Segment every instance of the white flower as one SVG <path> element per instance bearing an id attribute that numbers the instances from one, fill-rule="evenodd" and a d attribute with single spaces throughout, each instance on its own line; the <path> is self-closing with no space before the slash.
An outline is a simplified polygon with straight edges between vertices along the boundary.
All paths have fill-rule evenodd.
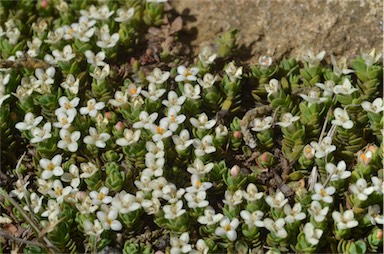
<path id="1" fill-rule="evenodd" d="M 91 191 L 89 194 L 89 195 L 92 200 L 92 204 L 95 205 L 108 204 L 112 202 L 112 197 L 110 196 L 108 196 L 109 190 L 107 187 L 100 187 L 102 188 L 98 191 Z"/>
<path id="2" fill-rule="evenodd" d="M 94 145 L 100 148 L 104 148 L 106 145 L 106 143 L 105 142 L 109 140 L 111 136 L 111 135 L 107 133 L 101 133 L 100 135 L 94 127 L 90 127 L 89 130 L 89 135 L 85 137 L 84 136 L 83 142 L 86 144 Z"/>
<path id="3" fill-rule="evenodd" d="M 24 118 L 24 122 L 20 122 L 15 125 L 15 127 L 21 131 L 25 130 L 29 130 L 38 125 L 43 119 L 43 117 L 42 116 L 34 117 L 33 113 L 28 112 L 25 116 Z"/>
<path id="4" fill-rule="evenodd" d="M 343 213 L 344 214 L 339 213 L 341 212 L 335 211 L 332 213 L 332 217 L 334 220 L 334 222 L 339 230 L 342 230 L 355 227 L 359 224 L 358 223 L 354 218 L 354 214 L 352 210 L 348 210 Z"/>
<path id="5" fill-rule="evenodd" d="M 317 182 L 314 186 L 315 194 L 312 195 L 312 200 L 316 200 L 317 201 L 321 200 L 326 203 L 332 203 L 333 201 L 332 195 L 335 193 L 335 187 L 331 186 L 324 188 L 322 184 L 318 183 Z"/>
<path id="6" fill-rule="evenodd" d="M 193 144 L 195 151 L 196 156 L 200 156 L 200 157 L 205 155 L 208 154 L 215 152 L 216 150 L 215 146 L 212 145 L 213 142 L 212 137 L 211 135 L 205 135 L 202 140 L 196 139 L 194 139 Z"/>
<path id="7" fill-rule="evenodd" d="M 40 52 L 40 47 L 42 43 L 42 42 L 39 38 L 35 37 L 34 37 L 32 41 L 27 41 L 27 45 L 29 49 L 28 48 L 27 54 L 31 57 L 37 57 Z"/>
<path id="8" fill-rule="evenodd" d="M 71 186 L 75 189 L 77 189 L 77 188 L 80 184 L 79 169 L 75 164 L 71 164 L 69 168 L 69 172 L 65 172 L 61 177 L 61 180 L 64 182 L 69 182 Z"/>
<path id="9" fill-rule="evenodd" d="M 306 159 L 312 159 L 315 155 L 316 150 L 310 145 L 308 143 L 303 149 L 303 153 Z"/>
<path id="10" fill-rule="evenodd" d="M 213 63 L 217 57 L 217 54 L 214 53 L 212 48 L 208 46 L 205 46 L 199 54 L 198 57 L 200 61 L 203 65 L 205 67 Z"/>
<path id="11" fill-rule="evenodd" d="M 280 88 L 280 84 L 278 80 L 276 79 L 271 79 L 268 84 L 264 84 L 265 90 L 266 90 L 268 94 L 267 96 L 269 97 L 270 95 L 274 95 L 278 93 Z"/>
<path id="12" fill-rule="evenodd" d="M 257 227 L 264 227 L 264 223 L 262 220 L 264 213 L 261 211 L 257 210 L 251 213 L 250 212 L 246 210 L 242 210 L 240 213 L 240 216 L 244 219 L 244 223 L 250 228 Z"/>
<path id="13" fill-rule="evenodd" d="M 354 124 L 353 123 L 350 119 L 348 114 L 344 108 L 344 110 L 340 108 L 336 108 L 334 111 L 334 113 L 335 119 L 331 122 L 332 124 L 337 126 L 341 126 L 345 129 L 350 129 L 352 128 Z"/>
<path id="14" fill-rule="evenodd" d="M 176 237 L 171 237 L 170 240 L 171 249 L 170 250 L 170 254 L 189 253 L 192 249 L 191 245 L 189 243 L 190 238 L 188 233 L 186 232 L 182 234 L 181 233 L 180 238 Z"/>
<path id="15" fill-rule="evenodd" d="M 110 66 L 109 64 L 105 64 L 101 70 L 98 66 L 95 66 L 93 73 L 89 73 L 90 76 L 97 80 L 103 81 L 102 80 L 109 76 L 110 72 Z"/>
<path id="16" fill-rule="evenodd" d="M 268 56 L 260 56 L 258 60 L 258 63 L 262 69 L 265 69 L 271 66 L 272 62 L 272 57 Z"/>
<path id="17" fill-rule="evenodd" d="M 70 186 L 63 187 L 63 185 L 61 181 L 57 179 L 53 181 L 52 190 L 49 190 L 48 193 L 51 197 L 56 199 L 58 203 L 60 203 L 61 204 L 64 200 L 64 198 L 71 194 L 71 190 L 72 192 L 72 187 Z"/>
<path id="18" fill-rule="evenodd" d="M 110 99 L 109 102 L 111 104 L 116 107 L 124 107 L 128 105 L 128 99 L 127 94 L 122 92 L 123 91 L 116 91 L 114 95 L 114 99 Z"/>
<path id="19" fill-rule="evenodd" d="M 67 129 L 71 126 L 71 124 L 73 121 L 75 117 L 75 113 L 73 113 L 77 111 L 71 111 L 65 112 L 60 110 L 58 111 L 57 112 L 57 116 L 58 122 L 55 122 L 53 125 L 58 128 Z"/>
<path id="20" fill-rule="evenodd" d="M 335 82 L 331 80 L 328 80 L 323 83 L 325 84 L 321 83 L 316 83 L 315 85 L 323 90 L 323 96 L 332 96 L 334 92 L 334 90 Z"/>
<path id="21" fill-rule="evenodd" d="M 47 122 L 43 127 L 42 129 L 38 127 L 35 127 L 31 128 L 31 133 L 33 137 L 30 141 L 32 143 L 38 143 L 43 141 L 52 137 L 51 130 L 51 123 Z"/>
<path id="22" fill-rule="evenodd" d="M 32 211 L 34 214 L 38 214 L 42 207 L 42 201 L 44 197 L 43 194 L 40 198 L 34 191 L 32 194 L 31 192 L 29 199 L 30 197 L 30 206 L 32 209 L 31 213 Z M 24 210 L 29 211 L 30 211 L 29 206 L 27 206 L 27 205 L 23 207 Z"/>
<path id="23" fill-rule="evenodd" d="M 153 123 L 157 118 L 158 117 L 158 113 L 157 112 L 153 113 L 150 115 L 145 111 L 141 111 L 139 115 L 139 122 L 135 122 L 132 127 L 136 129 L 139 128 L 151 129 L 152 128 L 154 124 Z"/>
<path id="24" fill-rule="evenodd" d="M 260 132 L 268 129 L 271 128 L 273 122 L 273 118 L 270 116 L 268 116 L 262 119 L 260 118 L 255 118 L 253 121 L 253 126 L 252 130 L 258 132 Z"/>
<path id="25" fill-rule="evenodd" d="M 365 111 L 374 113 L 378 114 L 384 110 L 383 101 L 383 99 L 379 97 L 380 98 L 377 98 L 371 103 L 367 101 L 362 102 L 361 105 L 362 107 Z"/>
<path id="26" fill-rule="evenodd" d="M 194 250 L 194 249 L 190 251 L 190 254 L 207 254 L 209 250 L 209 248 L 203 239 L 198 239 L 195 245 L 196 250 Z"/>
<path id="27" fill-rule="evenodd" d="M 336 166 L 332 163 L 327 163 L 325 169 L 326 167 L 326 171 L 331 175 L 332 175 L 330 180 L 333 181 L 335 181 L 345 179 L 352 175 L 350 171 L 346 171 L 346 165 L 345 161 L 341 160 Z"/>
<path id="28" fill-rule="evenodd" d="M 336 85 L 333 90 L 335 94 L 351 95 L 354 92 L 358 90 L 359 89 L 354 88 L 351 83 L 349 79 L 348 78 L 344 78 L 342 84 L 340 85 Z"/>
<path id="29" fill-rule="evenodd" d="M 372 49 L 370 53 L 367 54 L 367 53 L 362 52 L 362 48 L 361 51 L 361 57 L 365 62 L 365 63 L 368 68 L 370 67 L 378 61 L 382 56 L 382 53 L 376 54 L 375 49 Z"/>
<path id="30" fill-rule="evenodd" d="M 303 212 L 301 212 L 302 208 L 300 203 L 295 203 L 292 209 L 290 205 L 291 204 L 286 204 L 283 209 L 286 216 L 284 219 L 285 219 L 286 223 L 292 223 L 296 221 L 300 221 L 304 219 L 306 216 L 307 215 Z"/>
<path id="31" fill-rule="evenodd" d="M 200 192 L 193 193 L 187 192 L 184 196 L 185 200 L 188 202 L 187 204 L 189 208 L 200 208 L 205 207 L 209 205 L 209 203 L 206 199 L 206 195 L 207 195 L 205 191 L 198 191 Z"/>
<path id="32" fill-rule="evenodd" d="M 231 82 L 233 82 L 237 80 L 242 78 L 242 67 L 237 68 L 234 64 L 233 60 L 232 62 L 231 62 L 225 66 L 224 70 L 225 72 L 228 76 Z"/>
<path id="33" fill-rule="evenodd" d="M 278 191 L 275 195 L 275 196 L 268 195 L 265 199 L 265 200 L 270 207 L 275 208 L 282 209 L 284 205 L 288 203 L 288 199 L 286 199 L 283 193 L 279 190 Z"/>
<path id="34" fill-rule="evenodd" d="M 193 175 L 194 174 L 199 175 L 197 176 L 201 177 L 208 173 L 213 169 L 214 165 L 214 163 L 209 163 L 206 165 L 204 165 L 204 162 L 198 158 L 197 158 L 194 160 L 193 167 L 188 167 L 187 170 L 189 173 Z"/>
<path id="35" fill-rule="evenodd" d="M 197 80 L 196 75 L 198 74 L 199 70 L 197 67 L 187 68 L 184 66 L 178 66 L 177 69 L 178 74 L 175 78 L 175 81 L 178 82 L 187 80 L 190 81 L 195 81 Z"/>
<path id="36" fill-rule="evenodd" d="M 163 72 L 158 68 L 154 68 L 151 74 L 146 77 L 147 80 L 151 83 L 159 85 L 163 84 L 167 79 L 168 81 L 169 75 L 170 77 L 170 72 L 167 71 Z"/>
<path id="37" fill-rule="evenodd" d="M 94 66 L 104 66 L 107 64 L 103 61 L 105 58 L 105 53 L 102 51 L 98 52 L 96 55 L 90 50 L 86 50 L 84 53 L 85 57 L 86 55 L 87 61 L 88 63 Z"/>
<path id="38" fill-rule="evenodd" d="M 381 224 L 381 225 L 384 224 L 384 215 L 380 215 L 380 207 L 378 204 L 374 204 L 376 205 L 370 206 L 368 207 L 368 211 L 366 215 L 365 214 L 365 218 L 369 219 L 372 225 Z"/>
<path id="39" fill-rule="evenodd" d="M 211 226 L 215 224 L 220 221 L 223 217 L 223 215 L 219 213 L 217 214 L 215 214 L 215 210 L 210 206 L 209 206 L 204 209 L 204 216 L 199 216 L 197 220 L 198 220 L 199 223 L 204 225 Z"/>
<path id="40" fill-rule="evenodd" d="M 179 98 L 175 91 L 170 91 L 167 96 L 168 100 L 163 100 L 162 103 L 164 105 L 168 108 L 175 108 L 178 113 L 181 109 L 181 105 L 183 104 L 186 99 L 186 97 L 184 96 L 180 96 Z"/>
<path id="41" fill-rule="evenodd" d="M 307 62 L 310 68 L 313 67 L 318 66 L 319 64 L 323 59 L 326 53 L 325 51 L 322 51 L 315 56 L 312 51 L 307 51 L 305 56 L 304 54 L 302 57 L 302 59 Z"/>
<path id="42" fill-rule="evenodd" d="M 166 89 L 157 89 L 156 85 L 154 83 L 150 83 L 148 86 L 148 91 L 142 90 L 141 89 L 141 94 L 145 97 L 153 101 L 156 101 L 160 99 L 166 91 Z"/>
<path id="43" fill-rule="evenodd" d="M 19 29 L 16 27 L 15 27 L 11 29 L 7 29 L 6 34 L 6 35 L 8 39 L 9 44 L 14 45 L 16 45 L 19 39 L 20 35 L 21 34 Z"/>
<path id="44" fill-rule="evenodd" d="M 300 119 L 300 116 L 294 116 L 290 113 L 284 113 L 280 118 L 281 122 L 277 122 L 276 124 L 282 127 L 287 127 L 291 125 L 296 121 Z"/>
<path id="45" fill-rule="evenodd" d="M 23 197 L 24 198 L 27 188 L 27 187 L 29 184 L 29 182 L 24 183 L 24 186 L 22 180 L 18 179 L 15 184 L 16 186 L 17 187 L 12 190 L 11 189 L 10 195 L 12 196 L 16 196 L 20 201 Z"/>
<path id="46" fill-rule="evenodd" d="M 155 155 L 151 154 L 152 153 L 147 153 L 145 159 L 145 163 L 146 167 L 143 171 L 142 173 L 148 176 L 154 176 L 158 177 L 163 175 L 163 168 L 165 163 L 165 159 L 163 158 L 156 158 Z"/>
<path id="47" fill-rule="evenodd" d="M 145 147 L 146 145 L 146 151 L 147 149 L 148 153 L 152 154 L 156 157 L 154 158 L 163 158 L 165 154 L 164 149 L 164 145 L 163 141 L 159 141 L 155 143 L 151 142 L 152 141 L 147 141 Z"/>
<path id="48" fill-rule="evenodd" d="M 258 192 L 258 190 L 255 184 L 251 183 L 249 183 L 245 191 L 242 191 L 242 194 L 245 199 L 250 202 L 258 200 L 262 198 L 263 197 L 263 193 L 262 192 Z"/>
<path id="49" fill-rule="evenodd" d="M 81 175 L 80 173 L 80 178 L 89 178 L 95 174 L 98 170 L 98 168 L 93 163 L 89 162 L 87 163 L 82 163 L 81 162 L 80 167 L 83 173 Z"/>
<path id="50" fill-rule="evenodd" d="M 187 129 L 185 129 L 181 131 L 179 135 L 173 135 L 172 138 L 173 141 L 177 150 L 182 151 L 186 149 L 192 144 L 193 144 L 193 140 L 190 140 L 190 135 Z"/>
<path id="51" fill-rule="evenodd" d="M 70 102 L 69 99 L 67 97 L 64 96 L 60 97 L 58 101 L 60 106 L 61 107 L 55 110 L 55 114 L 58 115 L 59 112 L 64 112 L 68 114 L 68 115 L 71 114 L 76 115 L 77 113 L 76 108 L 78 105 L 80 101 L 80 98 L 77 97 L 73 98 Z"/>
<path id="52" fill-rule="evenodd" d="M 159 198 L 163 196 L 163 189 L 168 185 L 168 181 L 163 177 L 161 176 L 159 177 L 154 179 L 149 182 L 148 185 L 149 188 L 152 189 L 152 197 L 154 197 Z"/>
<path id="53" fill-rule="evenodd" d="M 168 129 L 169 127 L 169 123 L 166 121 L 162 121 L 158 124 L 160 125 L 153 125 L 151 126 L 151 130 L 154 135 L 152 136 L 152 140 L 155 142 L 162 140 L 162 139 L 170 137 L 172 135 L 172 131 Z"/>
<path id="54" fill-rule="evenodd" d="M 223 203 L 229 206 L 230 208 L 234 208 L 236 206 L 241 204 L 243 200 L 242 199 L 242 190 L 237 190 L 234 192 L 226 189 L 224 198 Z"/>
<path id="55" fill-rule="evenodd" d="M 44 85 L 51 85 L 54 83 L 55 69 L 54 67 L 50 67 L 45 70 L 45 71 L 39 68 L 35 70 L 35 75 L 38 80 L 36 82 L 39 86 Z"/>
<path id="56" fill-rule="evenodd" d="M 186 210 L 181 208 L 183 208 L 183 203 L 180 199 L 179 201 L 170 205 L 165 205 L 163 208 L 164 214 L 164 218 L 171 220 L 175 219 L 179 217 L 185 213 L 186 211 Z"/>
<path id="57" fill-rule="evenodd" d="M 62 139 L 58 141 L 57 146 L 59 148 L 64 149 L 68 149 L 68 151 L 72 152 L 76 152 L 78 148 L 78 144 L 77 142 L 80 138 L 81 134 L 80 131 L 76 131 L 72 132 L 72 133 L 65 129 L 61 129 L 59 135 L 60 133 L 60 138 Z"/>
<path id="58" fill-rule="evenodd" d="M 206 73 L 203 78 L 204 79 L 197 79 L 197 81 L 202 88 L 205 89 L 212 87 L 216 81 L 218 77 L 213 75 L 209 73 Z"/>
<path id="59" fill-rule="evenodd" d="M 336 59 L 332 54 L 331 56 L 331 60 L 333 67 L 333 71 L 337 77 L 339 77 L 343 74 L 345 74 L 346 75 L 355 72 L 352 70 L 348 69 L 347 63 L 347 59 L 345 57 L 341 57 L 339 61 L 336 61 Z"/>
<path id="60" fill-rule="evenodd" d="M 175 184 L 169 183 L 162 189 L 162 197 L 163 199 L 168 201 L 169 204 L 175 203 L 181 199 L 185 192 L 185 189 L 183 188 L 177 188 Z"/>
<path id="61" fill-rule="evenodd" d="M 44 42 L 48 43 L 49 44 L 58 44 L 56 43 L 60 42 L 64 35 L 64 29 L 62 27 L 58 27 L 57 29 L 53 31 L 49 31 L 47 37 L 47 38 Z"/>
<path id="62" fill-rule="evenodd" d="M 182 114 L 178 115 L 176 109 L 172 108 L 170 108 L 167 113 L 167 117 L 160 120 L 160 124 L 163 120 L 164 121 L 168 123 L 168 128 L 173 132 L 175 132 L 180 124 L 181 124 L 185 121 L 186 117 L 186 116 Z"/>
<path id="63" fill-rule="evenodd" d="M 221 137 L 226 137 L 228 134 L 228 128 L 225 126 L 221 124 L 219 124 L 215 129 L 216 138 Z"/>
<path id="64" fill-rule="evenodd" d="M 118 211 L 116 210 L 110 209 L 112 210 L 106 212 L 100 211 L 97 212 L 97 217 L 100 221 L 104 229 L 107 230 L 111 229 L 115 231 L 118 231 L 122 229 L 122 225 L 117 219 L 118 215 Z"/>
<path id="65" fill-rule="evenodd" d="M 119 40 L 119 35 L 118 33 L 114 33 L 112 36 L 108 33 L 102 33 L 99 38 L 100 40 L 96 42 L 96 45 L 100 47 L 101 48 L 112 48 L 116 45 Z"/>
<path id="66" fill-rule="evenodd" d="M 264 225 L 266 229 L 267 229 L 277 237 L 280 238 L 286 238 L 288 235 L 287 231 L 284 229 L 285 221 L 283 218 L 278 219 L 275 221 L 269 218 L 265 218 L 267 219 L 264 219 Z"/>
<path id="67" fill-rule="evenodd" d="M 116 144 L 120 145 L 121 146 L 127 146 L 137 142 L 139 140 L 141 132 L 140 130 L 136 130 L 134 133 L 133 131 L 129 129 L 125 129 L 124 132 L 124 137 L 116 140 Z"/>
<path id="68" fill-rule="evenodd" d="M 51 160 L 44 158 L 40 159 L 39 163 L 44 172 L 41 173 L 41 177 L 44 179 L 50 179 L 53 175 L 56 176 L 61 176 L 64 172 L 61 166 L 62 158 L 63 157 L 59 154 L 57 155 L 55 155 Z"/>
<path id="69" fill-rule="evenodd" d="M 308 95 L 303 94 L 299 94 L 303 99 L 309 103 L 308 105 L 314 104 L 318 104 L 324 102 L 328 100 L 328 98 L 324 97 L 320 97 L 321 94 L 320 91 L 318 91 L 313 89 L 309 91 L 308 90 Z"/>
<path id="70" fill-rule="evenodd" d="M 84 220 L 83 223 L 84 233 L 91 236 L 100 236 L 104 230 L 99 220 L 97 219 L 95 219 L 93 223 L 88 220 Z"/>
<path id="71" fill-rule="evenodd" d="M 366 180 L 363 178 L 361 178 L 357 180 L 355 184 L 351 184 L 349 187 L 350 191 L 354 194 L 357 195 L 357 198 L 362 201 L 367 200 L 369 195 L 374 191 L 374 187 L 368 187 L 367 184 Z"/>
<path id="72" fill-rule="evenodd" d="M 40 215 L 43 217 L 47 217 L 58 216 L 61 212 L 60 204 L 57 201 L 53 199 L 49 199 L 47 205 L 47 210 L 46 210 Z"/>
<path id="73" fill-rule="evenodd" d="M 119 22 L 124 23 L 128 21 L 134 16 L 135 11 L 136 10 L 132 7 L 127 10 L 122 8 L 119 8 L 117 11 L 117 16 L 114 20 L 117 22 Z"/>
<path id="74" fill-rule="evenodd" d="M 140 180 L 135 180 L 134 183 L 136 186 L 136 187 L 141 191 L 137 193 L 143 192 L 148 193 L 152 190 L 149 186 L 149 184 L 151 180 L 152 175 L 147 175 L 144 171 L 140 177 Z M 139 201 L 138 194 L 136 194 L 137 200 Z"/>
<path id="75" fill-rule="evenodd" d="M 136 97 L 140 95 L 142 88 L 142 87 L 134 85 L 136 84 L 134 83 L 130 83 L 126 91 L 127 94 L 132 97 Z"/>
<path id="76" fill-rule="evenodd" d="M 309 223 L 306 223 L 303 229 L 304 234 L 307 242 L 312 245 L 317 245 L 322 236 L 323 232 L 323 230 L 319 229 L 315 229 L 314 225 L 312 223 L 308 222 Z"/>
<path id="77" fill-rule="evenodd" d="M 373 176 L 372 178 L 371 176 L 372 187 L 373 187 L 375 192 L 381 195 L 384 193 L 384 183 L 382 178 L 379 178 L 375 176 Z"/>
<path id="78" fill-rule="evenodd" d="M 332 140 L 330 137 L 326 137 L 324 138 L 323 138 L 320 144 L 317 142 L 313 141 L 309 144 L 315 149 L 315 157 L 318 158 L 322 158 L 326 156 L 330 153 L 336 150 L 336 146 L 334 145 L 330 145 L 332 144 Z"/>
<path id="79" fill-rule="evenodd" d="M 129 193 L 126 193 L 124 190 L 117 194 L 116 194 L 112 201 L 112 206 L 117 209 L 118 209 L 119 213 L 124 214 L 132 212 L 137 210 L 141 208 L 141 205 L 136 201 L 136 197 L 133 195 Z"/>
<path id="80" fill-rule="evenodd" d="M 110 11 L 107 5 L 103 5 L 96 11 L 98 12 L 93 12 L 93 13 L 92 17 L 97 20 L 107 20 L 113 15 L 114 11 Z"/>
<path id="81" fill-rule="evenodd" d="M 192 99 L 197 99 L 201 98 L 200 93 L 201 93 L 201 89 L 199 85 L 196 85 L 194 86 L 189 83 L 185 83 L 184 86 L 184 91 L 183 95 L 187 98 Z"/>
<path id="82" fill-rule="evenodd" d="M 44 195 L 47 195 L 49 190 L 52 188 L 53 182 L 54 181 L 50 180 L 47 181 L 43 179 L 39 178 L 37 178 L 38 192 Z M 16 184 L 17 186 L 17 183 Z"/>
<path id="83" fill-rule="evenodd" d="M 220 220 L 220 227 L 216 228 L 215 233 L 216 235 L 221 236 L 226 236 L 231 242 L 235 241 L 237 237 L 237 233 L 236 230 L 239 225 L 239 220 L 236 218 L 235 217 L 232 221 L 228 220 L 230 219 L 226 217 Z"/>
<path id="84" fill-rule="evenodd" d="M 95 99 L 91 99 L 87 101 L 87 106 L 85 107 L 80 108 L 80 114 L 84 115 L 88 115 L 91 117 L 96 117 L 97 114 L 99 110 L 103 109 L 105 107 L 105 103 L 103 102 L 98 102 L 97 104 Z"/>
<path id="85" fill-rule="evenodd" d="M 73 53 L 71 45 L 65 45 L 62 52 L 58 50 L 54 50 L 52 51 L 52 55 L 54 56 L 56 61 L 61 61 L 66 62 L 71 60 L 76 57 L 76 54 Z"/>
<path id="86" fill-rule="evenodd" d="M 193 174 L 191 177 L 191 182 L 192 186 L 186 188 L 186 191 L 190 193 L 195 193 L 201 191 L 205 191 L 212 187 L 212 183 L 208 182 L 201 182 L 200 177 L 197 175 Z"/>
<path id="87" fill-rule="evenodd" d="M 197 119 L 193 117 L 190 118 L 190 123 L 195 127 L 199 129 L 208 130 L 212 128 L 216 123 L 216 121 L 215 119 L 209 120 L 206 114 L 205 113 L 201 113 L 200 115 L 199 113 L 198 119 Z"/>
<path id="88" fill-rule="evenodd" d="M 65 81 L 60 84 L 64 89 L 68 89 L 71 94 L 77 95 L 79 90 L 79 79 L 75 78 L 72 74 L 68 74 Z"/>

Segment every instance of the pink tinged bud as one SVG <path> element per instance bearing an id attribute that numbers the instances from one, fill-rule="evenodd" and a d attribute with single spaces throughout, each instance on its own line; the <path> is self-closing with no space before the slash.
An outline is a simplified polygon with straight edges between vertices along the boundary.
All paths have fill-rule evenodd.
<path id="1" fill-rule="evenodd" d="M 48 0 L 41 0 L 41 6 L 44 10 L 45 9 L 48 7 Z"/>
<path id="2" fill-rule="evenodd" d="M 117 131 L 122 131 L 124 128 L 125 127 L 123 122 L 120 121 L 116 123 L 115 128 Z"/>
<path id="3" fill-rule="evenodd" d="M 82 201 L 86 198 L 87 194 L 87 193 L 83 191 L 79 191 L 75 194 L 75 198 L 80 201 Z"/>
<path id="4" fill-rule="evenodd" d="M 260 157 L 261 162 L 267 162 L 268 160 L 268 153 L 266 152 L 264 152 Z"/>
<path id="5" fill-rule="evenodd" d="M 234 165 L 231 169 L 230 172 L 232 177 L 237 177 L 239 175 L 240 171 L 240 167 L 238 165 Z"/>
<path id="6" fill-rule="evenodd" d="M 237 139 L 243 138 L 242 137 L 242 133 L 239 131 L 234 131 L 233 133 L 233 137 Z"/>
<path id="7" fill-rule="evenodd" d="M 153 254 L 164 254 L 164 252 L 160 250 L 158 250 Z"/>
<path id="8" fill-rule="evenodd" d="M 104 116 L 108 119 L 111 120 L 112 118 L 112 113 L 110 112 L 106 112 Z"/>
<path id="9" fill-rule="evenodd" d="M 379 229 L 376 234 L 376 238 L 381 240 L 382 238 L 383 240 L 383 230 Z"/>

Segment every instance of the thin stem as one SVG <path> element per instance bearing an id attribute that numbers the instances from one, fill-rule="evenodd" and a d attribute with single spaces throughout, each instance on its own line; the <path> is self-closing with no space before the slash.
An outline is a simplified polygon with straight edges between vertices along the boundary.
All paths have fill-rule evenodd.
<path id="1" fill-rule="evenodd" d="M 34 241 L 25 240 L 17 237 L 15 237 L 9 234 L 4 231 L 0 231 L 0 236 L 11 240 L 19 242 L 24 244 L 33 245 L 44 248 L 46 248 L 46 246 L 38 242 Z"/>

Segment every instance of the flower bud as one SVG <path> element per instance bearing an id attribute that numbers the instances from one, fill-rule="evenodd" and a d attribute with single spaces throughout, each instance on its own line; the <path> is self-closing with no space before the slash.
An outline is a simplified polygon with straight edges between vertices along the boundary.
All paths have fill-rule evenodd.
<path id="1" fill-rule="evenodd" d="M 75 194 L 75 198 L 80 201 L 82 201 L 87 197 L 87 193 L 83 191 L 79 191 Z"/>
<path id="2" fill-rule="evenodd" d="M 124 130 L 124 126 L 125 127 L 123 122 L 120 121 L 116 123 L 115 128 L 117 131 L 121 131 Z"/>
<path id="3" fill-rule="evenodd" d="M 44 10 L 45 9 L 48 7 L 48 0 L 41 0 L 41 6 Z"/>
<path id="4" fill-rule="evenodd" d="M 237 139 L 238 139 L 242 138 L 242 134 L 241 131 L 234 131 L 233 133 L 233 137 Z"/>
<path id="5" fill-rule="evenodd" d="M 164 254 L 164 252 L 160 250 L 158 250 L 154 253 L 157 254 Z"/>
<path id="6" fill-rule="evenodd" d="M 240 171 L 240 167 L 238 165 L 234 165 L 231 169 L 230 172 L 232 177 L 237 177 L 239 175 Z"/>
<path id="7" fill-rule="evenodd" d="M 106 112 L 104 116 L 109 120 L 113 119 L 112 118 L 112 113 L 108 111 L 109 112 Z"/>

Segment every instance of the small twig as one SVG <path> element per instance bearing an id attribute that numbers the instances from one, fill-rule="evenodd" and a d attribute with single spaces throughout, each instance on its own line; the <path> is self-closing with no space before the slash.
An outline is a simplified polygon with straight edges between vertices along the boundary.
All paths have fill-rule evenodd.
<path id="1" fill-rule="evenodd" d="M 40 247 L 45 248 L 47 247 L 40 243 L 39 242 L 26 240 L 16 237 L 15 237 L 4 231 L 0 231 L 0 236 L 11 240 L 19 242 L 25 244 L 34 245 Z"/>

